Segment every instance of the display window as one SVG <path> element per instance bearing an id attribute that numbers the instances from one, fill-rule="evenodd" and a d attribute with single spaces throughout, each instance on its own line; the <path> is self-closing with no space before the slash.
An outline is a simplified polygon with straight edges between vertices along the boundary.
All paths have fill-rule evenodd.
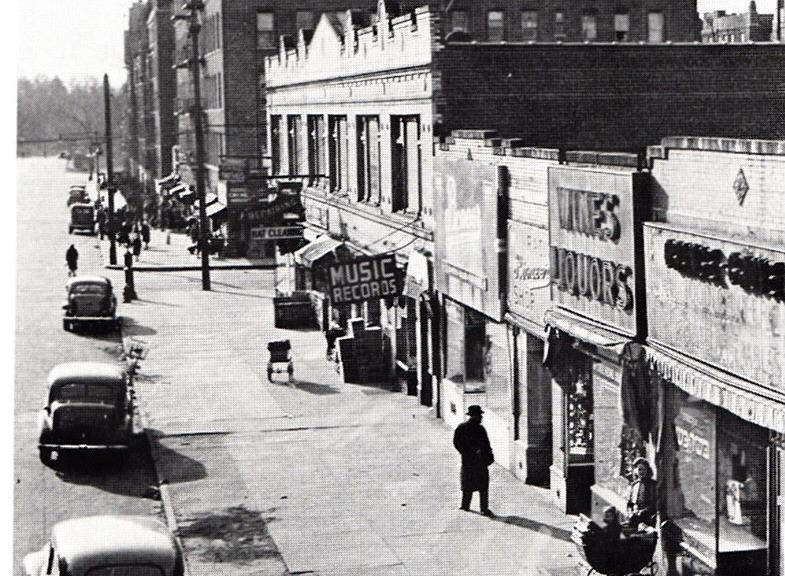
<path id="1" fill-rule="evenodd" d="M 757 566 L 765 558 L 768 547 L 768 512 L 767 495 L 768 463 L 768 431 L 676 388 L 670 396 L 673 404 L 673 432 L 677 449 L 673 461 L 673 478 L 668 501 L 669 515 L 679 527 L 688 550 L 712 568 L 737 562 L 747 566 Z"/>

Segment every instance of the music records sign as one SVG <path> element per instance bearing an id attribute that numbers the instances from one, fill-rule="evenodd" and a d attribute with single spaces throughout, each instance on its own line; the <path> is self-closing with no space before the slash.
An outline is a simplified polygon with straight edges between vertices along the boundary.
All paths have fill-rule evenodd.
<path id="1" fill-rule="evenodd" d="M 399 296 L 402 292 L 403 284 L 400 271 L 396 263 L 396 258 L 394 254 L 368 257 L 360 257 L 348 262 L 335 263 L 328 266 L 328 274 L 330 289 L 329 297 L 332 305 L 360 303 L 368 300 Z"/>

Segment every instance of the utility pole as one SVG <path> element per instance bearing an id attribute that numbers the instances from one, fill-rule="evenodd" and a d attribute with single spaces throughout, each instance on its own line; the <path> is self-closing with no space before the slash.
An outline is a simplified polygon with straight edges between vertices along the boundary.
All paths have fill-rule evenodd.
<path id="1" fill-rule="evenodd" d="M 108 222 L 110 246 L 109 257 L 110 265 L 116 265 L 117 261 L 115 238 L 114 207 L 113 166 L 113 156 L 112 139 L 111 116 L 110 88 L 109 85 L 108 74 L 104 74 L 103 80 L 104 92 L 105 122 L 106 152 L 107 159 L 106 178 L 105 183 L 106 183 L 108 199 Z"/>
<path id="2" fill-rule="evenodd" d="M 204 4 L 202 0 L 190 0 L 182 5 L 182 10 L 191 12 L 189 16 L 179 15 L 172 16 L 174 20 L 186 18 L 189 22 L 189 34 L 191 46 L 191 58 L 174 66 L 179 67 L 190 67 L 192 76 L 194 101 L 190 114 L 194 129 L 195 137 L 195 162 L 196 190 L 199 203 L 199 236 L 198 245 L 201 257 L 202 289 L 206 291 L 211 290 L 210 276 L 208 238 L 207 232 L 208 226 L 205 202 L 204 169 L 204 151 L 200 79 L 202 60 L 199 53 L 199 35 L 201 27 L 199 20 L 199 12 L 204 10 Z"/>

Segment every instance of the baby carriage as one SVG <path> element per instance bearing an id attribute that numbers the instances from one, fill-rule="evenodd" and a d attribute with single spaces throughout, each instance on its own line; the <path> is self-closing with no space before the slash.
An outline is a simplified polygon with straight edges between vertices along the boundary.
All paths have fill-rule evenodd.
<path id="1" fill-rule="evenodd" d="M 267 366 L 267 376 L 269 381 L 272 382 L 272 373 L 287 373 L 290 382 L 293 377 L 293 364 L 291 352 L 291 345 L 289 340 L 284 340 L 280 341 L 270 341 L 267 346 L 270 356 Z"/>
<path id="2" fill-rule="evenodd" d="M 620 538 L 608 538 L 602 528 L 581 513 L 579 520 L 573 528 L 571 538 L 577 546 L 582 557 L 592 568 L 592 572 L 609 576 L 637 576 L 643 568 L 648 568 L 653 575 L 655 565 L 652 561 L 657 542 L 657 531 L 652 528 L 641 532 L 634 532 Z"/>

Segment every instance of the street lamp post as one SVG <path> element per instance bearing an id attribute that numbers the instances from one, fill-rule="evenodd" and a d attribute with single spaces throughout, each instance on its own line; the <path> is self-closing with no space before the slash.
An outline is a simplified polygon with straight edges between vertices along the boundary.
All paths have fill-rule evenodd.
<path id="1" fill-rule="evenodd" d="M 190 67 L 193 85 L 194 102 L 190 112 L 194 128 L 195 140 L 195 166 L 196 190 L 199 203 L 199 232 L 198 245 L 201 257 L 202 289 L 208 292 L 211 288 L 209 260 L 209 252 L 207 231 L 208 227 L 205 202 L 204 171 L 204 151 L 200 81 L 202 59 L 199 53 L 199 35 L 201 27 L 199 20 L 199 12 L 204 10 L 204 4 L 202 0 L 190 0 L 181 6 L 183 10 L 191 12 L 189 16 L 175 15 L 172 19 L 187 19 L 189 23 L 189 34 L 191 46 L 191 57 L 187 61 L 174 65 L 178 67 Z"/>
<path id="2" fill-rule="evenodd" d="M 117 259 L 115 237 L 114 207 L 113 166 L 113 159 L 112 136 L 111 119 L 110 92 L 108 74 L 104 74 L 103 81 L 104 92 L 105 122 L 106 152 L 107 159 L 106 178 L 105 182 L 107 188 L 109 217 L 108 218 L 109 238 L 110 242 L 109 259 L 110 265 L 117 265 Z M 98 178 L 98 172 L 96 172 L 96 181 Z"/>

